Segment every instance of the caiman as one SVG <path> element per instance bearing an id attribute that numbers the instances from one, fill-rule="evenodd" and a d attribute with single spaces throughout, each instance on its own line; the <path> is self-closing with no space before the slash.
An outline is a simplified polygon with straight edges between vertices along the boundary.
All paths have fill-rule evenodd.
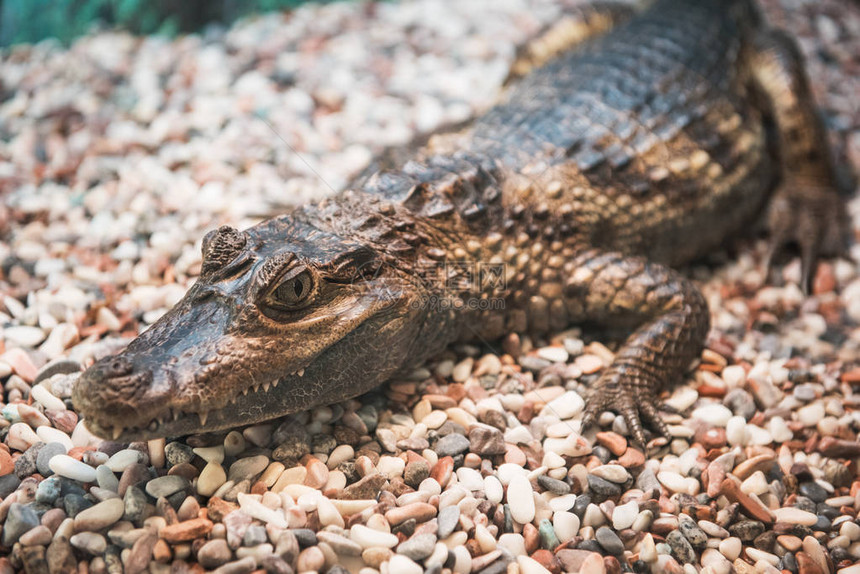
<path id="1" fill-rule="evenodd" d="M 224 225 L 204 237 L 201 274 L 182 300 L 119 354 L 99 360 L 82 375 L 73 392 L 73 401 L 94 434 L 123 441 L 206 432 L 260 421 L 357 396 L 415 366 L 456 340 L 495 340 L 511 332 L 541 336 L 582 321 L 627 329 L 628 336 L 594 384 L 581 421 L 587 426 L 606 408 L 622 415 L 634 440 L 645 444 L 648 430 L 666 434 L 658 403 L 660 391 L 681 378 L 702 350 L 709 331 L 709 308 L 695 283 L 670 267 L 697 259 L 751 228 L 759 215 L 768 219 L 773 254 L 790 244 L 800 249 L 803 285 L 809 285 L 819 257 L 836 253 L 844 241 L 845 213 L 829 144 L 813 100 L 799 50 L 790 36 L 767 25 L 757 6 L 747 0 L 661 0 L 634 12 L 621 3 L 574 10 L 521 53 L 514 80 L 496 105 L 466 128 L 433 139 L 405 159 L 362 179 L 339 195 L 306 205 L 242 231 Z"/>

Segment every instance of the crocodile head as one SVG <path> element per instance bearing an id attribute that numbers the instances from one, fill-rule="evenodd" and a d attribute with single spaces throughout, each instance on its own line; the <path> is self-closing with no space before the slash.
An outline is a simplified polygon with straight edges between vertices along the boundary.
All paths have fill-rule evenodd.
<path id="1" fill-rule="evenodd" d="M 325 403 L 331 403 L 361 394 L 389 377 L 402 365 L 416 338 L 419 287 L 383 263 L 379 251 L 284 215 L 242 232 L 226 226 L 209 233 L 204 240 L 201 276 L 182 300 L 119 354 L 99 360 L 83 374 L 73 391 L 73 401 L 90 430 L 101 437 L 127 441 L 211 431 L 256 422 Z"/>

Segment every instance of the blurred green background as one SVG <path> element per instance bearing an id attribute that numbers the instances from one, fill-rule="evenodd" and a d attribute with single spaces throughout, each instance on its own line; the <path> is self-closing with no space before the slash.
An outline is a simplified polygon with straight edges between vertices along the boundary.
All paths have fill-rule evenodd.
<path id="1" fill-rule="evenodd" d="M 139 34 L 172 34 L 197 31 L 211 22 L 228 23 L 247 14 L 292 8 L 308 0 L 0 0 L 0 46 L 22 43 L 33 43 L 48 38 L 56 38 L 65 44 L 96 26 L 120 27 Z"/>

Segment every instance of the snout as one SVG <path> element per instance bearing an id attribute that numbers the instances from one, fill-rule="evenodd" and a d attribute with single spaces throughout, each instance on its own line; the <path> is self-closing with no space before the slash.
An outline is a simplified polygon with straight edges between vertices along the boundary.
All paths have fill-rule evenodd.
<path id="1" fill-rule="evenodd" d="M 135 365 L 132 359 L 124 355 L 102 358 L 84 372 L 73 389 L 72 397 L 74 405 L 92 427 L 107 428 L 118 426 L 132 426 L 145 420 L 147 409 L 141 407 L 150 402 L 153 376 L 151 370 Z M 145 399 L 150 393 L 150 401 Z"/>

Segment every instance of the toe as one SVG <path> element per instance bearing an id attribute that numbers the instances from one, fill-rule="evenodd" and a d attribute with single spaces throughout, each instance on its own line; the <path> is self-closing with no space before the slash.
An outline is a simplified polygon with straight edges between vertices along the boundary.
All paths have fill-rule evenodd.
<path id="1" fill-rule="evenodd" d="M 650 426 L 658 432 L 661 436 L 666 437 L 670 436 L 668 427 L 660 414 L 653 401 L 649 400 L 640 401 L 639 409 L 642 416 Z"/>

